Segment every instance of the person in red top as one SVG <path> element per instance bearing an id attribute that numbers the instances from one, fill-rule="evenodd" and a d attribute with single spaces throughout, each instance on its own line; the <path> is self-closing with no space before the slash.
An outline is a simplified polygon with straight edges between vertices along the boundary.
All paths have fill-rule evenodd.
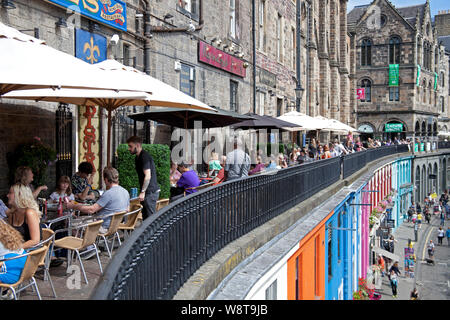
<path id="1" fill-rule="evenodd" d="M 214 179 L 213 182 L 215 183 L 212 185 L 216 185 L 222 183 L 224 180 L 225 182 L 225 172 L 224 167 L 225 169 L 226 156 L 222 156 L 221 158 L 221 162 L 220 164 L 222 168 L 219 171 L 217 175 Z"/>
<path id="2" fill-rule="evenodd" d="M 381 254 L 380 255 L 379 253 L 377 262 L 380 268 L 380 270 L 383 277 L 385 273 L 385 262 Z"/>

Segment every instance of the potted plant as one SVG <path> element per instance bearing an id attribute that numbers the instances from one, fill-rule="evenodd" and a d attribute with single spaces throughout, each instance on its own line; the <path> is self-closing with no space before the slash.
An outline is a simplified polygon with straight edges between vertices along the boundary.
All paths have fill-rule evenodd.
<path id="1" fill-rule="evenodd" d="M 9 169 L 10 183 L 14 183 L 14 178 L 16 169 L 21 166 L 27 166 L 31 168 L 34 175 L 33 185 L 38 186 L 47 184 L 47 172 L 48 166 L 55 163 L 56 157 L 56 151 L 47 144 L 42 141 L 39 137 L 35 136 L 32 142 L 24 144 L 18 146 L 15 151 L 7 156 Z"/>

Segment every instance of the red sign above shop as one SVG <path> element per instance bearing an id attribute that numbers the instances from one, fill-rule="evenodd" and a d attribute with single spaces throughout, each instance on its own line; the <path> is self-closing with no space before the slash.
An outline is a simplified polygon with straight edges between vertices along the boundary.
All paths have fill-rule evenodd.
<path id="1" fill-rule="evenodd" d="M 222 51 L 204 42 L 199 41 L 199 61 L 200 61 L 231 73 L 239 76 L 245 78 L 246 74 L 246 69 L 244 66 L 244 61 Z"/>

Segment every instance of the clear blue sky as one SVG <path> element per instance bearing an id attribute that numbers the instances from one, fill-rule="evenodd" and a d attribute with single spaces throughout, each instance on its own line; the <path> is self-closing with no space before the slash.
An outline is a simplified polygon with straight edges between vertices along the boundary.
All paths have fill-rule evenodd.
<path id="1" fill-rule="evenodd" d="M 450 10 L 450 0 L 430 0 L 431 17 L 433 17 L 441 10 Z M 391 0 L 391 3 L 398 7 L 412 6 L 425 3 L 427 0 Z M 354 6 L 369 4 L 373 1 L 369 0 L 349 0 L 347 5 L 348 11 L 352 10 Z"/>

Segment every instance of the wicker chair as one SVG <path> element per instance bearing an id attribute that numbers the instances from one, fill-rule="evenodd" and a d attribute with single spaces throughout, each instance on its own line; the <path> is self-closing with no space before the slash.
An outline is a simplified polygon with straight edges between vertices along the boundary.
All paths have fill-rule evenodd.
<path id="1" fill-rule="evenodd" d="M 14 257 L 0 260 L 0 262 L 27 257 L 25 264 L 20 277 L 18 281 L 14 284 L 10 284 L 0 283 L 0 288 L 4 288 L 9 289 L 12 291 L 14 299 L 17 300 L 17 294 L 29 287 L 33 286 L 40 301 L 41 299 L 42 301 L 37 284 L 35 280 L 34 275 L 39 266 L 40 261 L 44 259 L 47 252 L 49 248 L 44 246 L 38 249 L 30 251 L 24 254 L 19 255 Z M 25 285 L 28 281 L 29 283 Z"/>
<path id="2" fill-rule="evenodd" d="M 124 219 L 126 216 L 126 222 L 122 223 L 119 224 L 118 230 L 122 230 L 123 233 L 128 237 L 135 228 L 138 220 L 138 217 L 142 210 L 143 206 L 139 204 L 133 204 L 130 211 L 124 215 Z"/>
<path id="3" fill-rule="evenodd" d="M 54 241 L 55 247 L 69 250 L 76 253 L 83 273 L 86 284 L 88 284 L 88 282 L 80 254 L 84 254 L 90 252 L 94 250 L 96 254 L 101 273 L 103 274 L 102 266 L 99 258 L 97 246 L 95 243 L 98 235 L 100 227 L 104 220 L 96 220 L 96 221 L 76 226 L 79 229 L 84 228 L 84 233 L 83 238 L 68 236 Z M 92 245 L 94 248 L 79 252 L 82 250 L 87 248 Z M 62 232 L 69 229 L 60 229 L 55 232 Z M 67 259 L 68 267 L 70 264 L 72 259 Z"/>
<path id="4" fill-rule="evenodd" d="M 99 238 L 103 239 L 104 242 L 110 259 L 111 257 L 112 259 L 112 251 L 114 248 L 115 239 L 117 238 L 120 247 L 121 243 L 120 238 L 118 231 L 119 226 L 122 221 L 124 216 L 127 212 L 128 211 L 121 211 L 123 212 L 119 212 L 112 214 L 102 216 L 102 220 L 108 217 L 111 217 L 111 219 L 109 227 L 107 232 L 103 234 L 104 233 L 99 233 L 98 236 Z M 112 236 L 112 244 L 111 249 L 109 248 L 108 243 L 108 239 L 111 238 Z"/>

